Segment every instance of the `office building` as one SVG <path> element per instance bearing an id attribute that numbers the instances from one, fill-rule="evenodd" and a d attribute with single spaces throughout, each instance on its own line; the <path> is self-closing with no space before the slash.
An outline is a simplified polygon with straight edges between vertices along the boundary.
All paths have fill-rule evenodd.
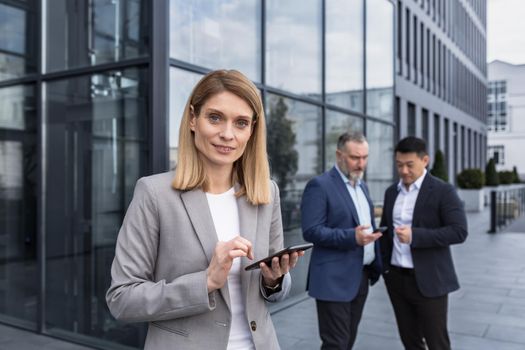
<path id="1" fill-rule="evenodd" d="M 521 150 L 525 149 L 525 64 L 517 65 L 497 60 L 488 64 L 488 76 L 489 86 L 487 99 L 488 107 L 488 134 L 487 159 L 494 158 L 497 171 L 510 170 L 516 167 L 521 179 L 525 179 L 525 158 L 521 154 Z"/>
<path id="2" fill-rule="evenodd" d="M 381 202 L 384 188 L 393 180 L 392 148 L 394 143 L 394 31 L 395 3 L 387 0 L 231 0 L 227 1 L 179 0 L 0 0 L 0 322 L 103 349 L 130 349 L 142 347 L 146 330 L 144 324 L 121 324 L 109 314 L 105 301 L 117 232 L 139 176 L 166 171 L 175 165 L 179 123 L 184 103 L 196 81 L 212 68 L 235 68 L 245 73 L 260 88 L 266 108 L 272 172 L 280 185 L 286 245 L 301 241 L 299 201 L 306 181 L 333 165 L 336 139 L 344 128 L 364 130 L 371 145 L 367 178 L 374 201 Z M 304 293 L 307 258 L 294 273 L 293 295 Z M 280 145 L 279 132 L 286 132 L 294 144 Z"/>
<path id="3" fill-rule="evenodd" d="M 486 117 L 487 70 L 486 65 L 486 0 L 397 0 L 396 12 L 396 88 L 396 123 L 398 127 L 398 138 L 410 135 L 421 137 L 427 140 L 431 157 L 431 166 L 436 151 L 440 150 L 444 153 L 450 183 L 455 183 L 455 175 L 465 168 L 479 168 L 484 169 L 486 161 L 485 151 L 487 142 Z"/>

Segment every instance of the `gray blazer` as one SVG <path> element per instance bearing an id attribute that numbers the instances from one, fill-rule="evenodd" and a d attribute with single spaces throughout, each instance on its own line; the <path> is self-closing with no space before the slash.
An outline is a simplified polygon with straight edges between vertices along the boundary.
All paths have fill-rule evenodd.
<path id="1" fill-rule="evenodd" d="M 230 331 L 231 317 L 230 301 L 227 283 L 223 288 L 208 294 L 206 273 L 217 241 L 217 237 L 205 194 L 202 190 L 182 191 L 174 190 L 170 185 L 175 173 L 170 172 L 142 178 L 137 182 L 133 197 L 118 235 L 115 258 L 111 268 L 112 282 L 106 296 L 107 303 L 112 314 L 116 319 L 131 322 L 150 322 L 144 349 L 226 349 Z M 283 234 L 278 187 L 273 181 L 271 191 L 273 201 L 267 205 L 252 206 L 244 196 L 237 199 L 239 211 L 241 235 L 252 242 L 256 260 L 283 248 Z M 288 273 L 285 277 L 281 291 L 268 296 L 262 286 L 262 278 L 259 270 L 246 271 L 242 268 L 241 283 L 246 313 L 256 349 L 279 349 L 277 338 L 265 301 L 275 302 L 284 299 L 290 290 L 291 279 Z M 242 267 L 251 263 L 247 258 L 241 258 Z"/>

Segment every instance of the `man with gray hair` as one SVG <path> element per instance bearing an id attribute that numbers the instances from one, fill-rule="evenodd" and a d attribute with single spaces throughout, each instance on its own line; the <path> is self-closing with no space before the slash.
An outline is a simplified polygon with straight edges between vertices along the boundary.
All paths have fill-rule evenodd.
<path id="1" fill-rule="evenodd" d="M 369 280 L 372 284 L 377 281 L 382 270 L 382 265 L 378 239 L 382 233 L 375 232 L 373 205 L 366 185 L 362 179 L 368 161 L 368 143 L 362 133 L 347 132 L 339 136 L 336 153 L 336 163 L 332 169 L 310 180 L 305 189 L 301 204 L 303 237 L 306 241 L 314 243 L 309 269 L 308 286 L 309 295 L 316 299 L 319 331 L 322 342 L 322 349 L 351 349 L 355 341 L 359 323 L 367 296 Z"/>

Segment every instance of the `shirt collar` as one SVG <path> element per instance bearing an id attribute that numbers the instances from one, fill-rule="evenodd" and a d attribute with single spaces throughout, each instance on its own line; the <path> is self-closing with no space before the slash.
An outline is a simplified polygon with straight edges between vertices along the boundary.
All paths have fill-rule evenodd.
<path id="1" fill-rule="evenodd" d="M 426 168 L 425 168 L 423 173 L 415 182 L 410 185 L 408 190 L 405 189 L 407 188 L 403 185 L 402 180 L 399 180 L 397 187 L 398 191 L 402 190 L 406 192 L 409 192 L 413 190 L 419 190 L 421 187 L 423 181 L 427 172 Z"/>
<path id="2" fill-rule="evenodd" d="M 337 164 L 338 163 L 335 163 L 335 167 L 342 179 L 345 184 L 350 184 L 350 180 L 344 174 L 340 169 Z M 358 179 L 356 186 L 360 186 L 361 184 L 361 179 Z"/>

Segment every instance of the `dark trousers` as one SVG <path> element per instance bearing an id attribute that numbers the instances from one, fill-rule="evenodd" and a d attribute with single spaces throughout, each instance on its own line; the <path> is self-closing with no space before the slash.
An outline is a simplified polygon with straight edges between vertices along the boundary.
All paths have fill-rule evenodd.
<path id="1" fill-rule="evenodd" d="M 406 350 L 426 350 L 428 345 L 428 350 L 450 350 L 450 343 L 447 326 L 448 295 L 433 298 L 429 298 L 422 295 L 418 288 L 413 270 L 396 268 L 390 268 L 390 272 L 384 275 L 385 284 L 393 307 L 401 339 Z"/>
<path id="2" fill-rule="evenodd" d="M 316 300 L 317 311 L 318 317 L 319 331 L 322 342 L 321 349 L 326 350 L 330 349 L 337 350 L 351 350 L 356 338 L 358 327 L 368 293 L 368 272 L 364 269 L 359 290 L 355 298 L 349 302 L 336 302 Z"/>

